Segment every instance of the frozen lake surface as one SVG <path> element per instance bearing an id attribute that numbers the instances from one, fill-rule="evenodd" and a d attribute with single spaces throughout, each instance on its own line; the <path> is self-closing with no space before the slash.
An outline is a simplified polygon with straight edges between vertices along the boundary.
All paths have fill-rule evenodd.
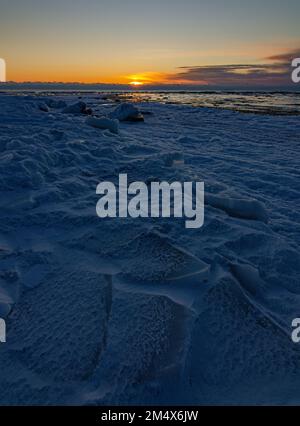
<path id="1" fill-rule="evenodd" d="M 300 296 L 300 116 L 242 113 L 225 108 L 196 107 L 182 102 L 170 104 L 177 95 L 167 95 L 169 99 L 133 99 L 144 117 L 144 122 L 120 122 L 118 133 L 88 126 L 84 114 L 62 113 L 63 105 L 83 100 L 94 114 L 108 116 L 122 100 L 95 93 L 77 94 L 60 94 L 52 95 L 1 94 L 0 101 L 0 315 L 7 322 L 7 342 L 0 345 L 0 404 L 299 404 L 300 366 L 300 347 L 291 340 L 291 321 L 299 316 Z M 119 173 L 126 173 L 131 181 L 204 181 L 206 194 L 204 227 L 194 230 L 185 229 L 184 219 L 99 219 L 96 215 L 96 185 L 105 179 L 117 183 Z"/>

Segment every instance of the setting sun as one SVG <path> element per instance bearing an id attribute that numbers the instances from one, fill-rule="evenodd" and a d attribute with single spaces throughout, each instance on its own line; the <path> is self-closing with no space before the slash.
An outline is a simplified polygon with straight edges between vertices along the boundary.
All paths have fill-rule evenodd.
<path id="1" fill-rule="evenodd" d="M 143 83 L 139 81 L 133 81 L 129 83 L 130 85 L 135 86 L 140 86 L 144 84 L 145 83 Z"/>

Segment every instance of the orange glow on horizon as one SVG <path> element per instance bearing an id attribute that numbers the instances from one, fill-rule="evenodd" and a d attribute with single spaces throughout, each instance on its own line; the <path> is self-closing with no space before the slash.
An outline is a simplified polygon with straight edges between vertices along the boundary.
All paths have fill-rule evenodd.
<path id="1" fill-rule="evenodd" d="M 140 86 L 144 84 L 145 83 L 143 83 L 139 81 L 133 81 L 129 83 L 130 85 L 135 86 Z"/>
<path id="2" fill-rule="evenodd" d="M 145 73 L 134 74 L 122 77 L 121 76 L 121 80 L 128 84 L 132 86 L 136 86 L 136 87 L 149 84 L 158 84 L 164 82 L 166 74 L 157 72 L 143 72 Z"/>
<path id="3" fill-rule="evenodd" d="M 55 55 L 51 52 L 43 51 L 38 57 L 37 53 L 12 55 L 13 49 L 1 55 L 6 59 L 8 81 L 25 82 L 51 82 L 101 84 L 121 84 L 136 88 L 151 85 L 156 85 L 173 83 L 178 84 L 207 84 L 206 80 L 194 82 L 185 79 L 183 68 L 187 65 L 194 66 L 237 64 L 244 63 L 252 64 L 267 63 L 269 57 L 291 50 L 283 43 L 275 47 L 268 44 L 259 45 L 255 44 L 243 45 L 243 51 L 240 45 L 235 46 L 225 52 L 215 48 L 208 51 L 186 51 L 171 60 L 167 58 L 167 63 L 163 63 L 161 57 L 153 57 L 153 63 L 147 63 L 134 57 L 127 58 L 125 53 L 116 57 L 106 56 L 100 60 L 87 53 L 80 63 L 77 58 L 65 56 L 62 51 L 55 51 Z M 248 72 L 239 70 L 239 74 Z M 164 51 L 164 57 L 168 54 Z M 291 43 L 292 47 L 297 44 Z"/>
<path id="4" fill-rule="evenodd" d="M 54 69 L 50 69 L 46 66 L 38 68 L 33 68 L 29 63 L 28 67 L 19 68 L 17 71 L 8 67 L 8 76 L 7 80 L 18 82 L 46 82 L 55 83 L 59 82 L 63 83 L 96 84 L 118 84 L 129 85 L 136 88 L 145 85 L 158 84 L 166 82 L 168 74 L 167 72 L 145 72 L 127 75 L 114 73 L 109 70 L 103 70 L 99 72 L 94 70 L 83 69 L 75 66 Z"/>

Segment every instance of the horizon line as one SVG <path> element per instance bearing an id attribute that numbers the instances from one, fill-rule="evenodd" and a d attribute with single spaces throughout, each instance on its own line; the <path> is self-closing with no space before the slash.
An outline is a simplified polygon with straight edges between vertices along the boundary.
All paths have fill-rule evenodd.
<path id="1" fill-rule="evenodd" d="M 0 88 L 12 86 L 18 87 L 25 86 L 65 86 L 69 87 L 74 86 L 92 87 L 107 88 L 119 88 L 130 89 L 135 92 L 141 92 L 148 89 L 180 88 L 184 90 L 190 90 L 213 91 L 227 90 L 232 91 L 238 90 L 241 91 L 254 91 L 256 90 L 270 92 L 291 92 L 299 93 L 300 90 L 295 87 L 295 84 L 281 85 L 283 86 L 274 85 L 274 86 L 259 84 L 248 84 L 235 85 L 225 84 L 221 85 L 189 83 L 177 83 L 173 82 L 167 83 L 144 83 L 139 86 L 133 86 L 129 83 L 104 83 L 98 82 L 94 83 L 88 82 L 84 82 L 44 81 L 15 81 L 11 80 L 11 81 L 0 82 Z"/>

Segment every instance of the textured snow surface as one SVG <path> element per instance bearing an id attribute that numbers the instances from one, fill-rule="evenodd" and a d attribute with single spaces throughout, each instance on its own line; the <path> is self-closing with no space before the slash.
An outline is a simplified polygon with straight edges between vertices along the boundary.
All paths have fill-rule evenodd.
<path id="1" fill-rule="evenodd" d="M 300 180 L 300 117 L 277 117 L 236 113 L 224 110 L 152 103 L 137 105 L 146 122 L 119 122 L 119 134 L 86 125 L 86 115 L 73 113 L 67 106 L 80 102 L 76 96 L 15 96 L 1 94 L 0 101 L 0 315 L 7 323 L 7 343 L 0 345 L 0 404 L 299 404 L 300 366 L 300 347 L 291 342 L 291 320 L 300 316 Z M 117 183 L 119 173 L 127 173 L 130 181 L 204 181 L 206 194 L 205 219 L 203 229 L 190 230 L 185 228 L 184 219 L 99 219 L 96 215 L 96 185 L 105 179 Z M 99 117 L 108 117 L 116 107 L 95 95 L 85 95 L 81 100 Z"/>

